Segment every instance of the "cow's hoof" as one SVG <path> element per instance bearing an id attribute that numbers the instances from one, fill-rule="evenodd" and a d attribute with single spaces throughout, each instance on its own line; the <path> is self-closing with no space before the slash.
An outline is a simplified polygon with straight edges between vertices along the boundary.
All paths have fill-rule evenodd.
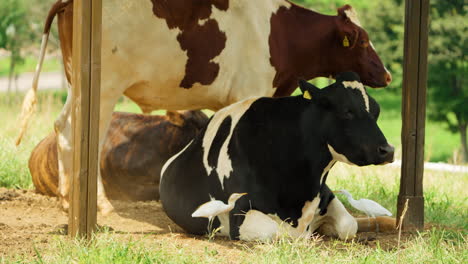
<path id="1" fill-rule="evenodd" d="M 69 202 L 65 199 L 61 198 L 63 199 L 60 199 L 60 206 L 62 210 L 66 213 L 68 213 L 69 209 Z"/>
<path id="2" fill-rule="evenodd" d="M 114 208 L 111 203 L 107 200 L 103 201 L 99 201 L 98 203 L 98 207 L 100 212 L 103 216 L 107 216 L 108 215 L 114 211 Z"/>

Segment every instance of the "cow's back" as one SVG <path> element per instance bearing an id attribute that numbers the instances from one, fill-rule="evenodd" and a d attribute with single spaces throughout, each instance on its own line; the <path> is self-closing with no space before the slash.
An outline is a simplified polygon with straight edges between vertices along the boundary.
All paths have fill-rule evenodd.
<path id="1" fill-rule="evenodd" d="M 272 96 L 275 91 L 273 81 L 276 72 L 270 62 L 270 53 L 268 41 L 270 30 L 270 16 L 286 1 L 230 1 L 227 9 L 222 5 L 212 4 L 210 8 L 198 10 L 207 3 L 224 1 L 201 1 L 184 16 L 198 19 L 188 19 L 181 21 L 171 18 L 171 5 L 182 1 L 154 1 L 144 0 L 136 1 L 117 0 L 103 2 L 102 71 L 102 86 L 117 92 L 122 91 L 135 102 L 146 109 L 166 109 L 171 110 L 208 108 L 216 110 L 245 98 L 253 96 Z"/>
<path id="2" fill-rule="evenodd" d="M 198 128 L 188 121 L 178 125 L 174 124 L 164 116 L 149 116 L 121 113 L 114 113 L 106 141 L 102 151 L 101 167 L 101 171 L 108 195 L 119 199 L 142 200 L 148 200 L 159 199 L 159 184 L 160 174 L 163 164 L 173 155 L 182 149 L 198 132 Z"/>
<path id="3" fill-rule="evenodd" d="M 149 116 L 114 112 L 108 135 L 101 153 L 100 165 L 105 189 L 111 199 L 126 200 L 159 200 L 159 182 L 161 169 L 166 160 L 179 151 L 191 140 L 206 123 L 208 119 L 202 112 L 192 111 L 181 115 L 182 120 L 172 120 L 166 116 Z M 33 180 L 34 185 L 39 193 L 57 197 L 58 176 L 57 145 L 55 133 L 51 133 L 35 147 L 29 161 L 29 167 Z"/>

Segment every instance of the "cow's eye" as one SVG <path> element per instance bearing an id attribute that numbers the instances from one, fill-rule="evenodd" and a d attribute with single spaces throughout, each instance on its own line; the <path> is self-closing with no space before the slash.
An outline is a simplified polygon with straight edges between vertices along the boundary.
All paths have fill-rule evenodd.
<path id="1" fill-rule="evenodd" d="M 351 111 L 353 110 L 347 109 L 344 114 L 344 118 L 350 120 L 354 118 L 354 113 Z"/>
<path id="2" fill-rule="evenodd" d="M 366 48 L 369 46 L 369 42 L 366 40 L 361 40 L 360 43 L 361 47 Z"/>

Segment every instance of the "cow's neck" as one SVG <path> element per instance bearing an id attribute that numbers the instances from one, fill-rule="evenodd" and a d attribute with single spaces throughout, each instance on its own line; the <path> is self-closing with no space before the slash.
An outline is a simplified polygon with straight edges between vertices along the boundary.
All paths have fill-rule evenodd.
<path id="1" fill-rule="evenodd" d="M 293 4 L 290 8 L 281 7 L 271 18 L 271 34 L 269 39 L 271 58 L 271 62 L 277 72 L 273 84 L 277 88 L 275 96 L 286 96 L 292 93 L 297 86 L 298 78 L 311 79 L 318 77 L 328 77 L 329 75 L 326 57 L 330 55 L 325 52 L 329 47 L 322 46 L 332 42 L 328 38 L 333 38 L 336 27 L 335 16 L 329 16 L 320 14 Z"/>
<path id="2" fill-rule="evenodd" d="M 317 177 L 320 175 L 320 184 L 322 184 L 322 178 L 327 171 L 330 170 L 333 164 L 333 157 L 328 148 L 328 139 L 330 126 L 330 122 L 326 122 L 328 113 L 314 104 L 307 107 L 303 112 L 299 122 L 302 130 L 305 156 L 309 161 L 311 168 L 314 172 L 318 172 Z"/>

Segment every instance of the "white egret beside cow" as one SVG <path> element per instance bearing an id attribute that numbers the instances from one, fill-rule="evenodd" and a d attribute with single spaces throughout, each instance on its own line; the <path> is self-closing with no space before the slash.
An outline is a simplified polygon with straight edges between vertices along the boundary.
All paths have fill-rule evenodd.
<path id="1" fill-rule="evenodd" d="M 351 194 L 346 190 L 341 190 L 333 192 L 336 193 L 340 193 L 346 196 L 348 201 L 352 207 L 353 206 L 356 209 L 366 214 L 368 218 L 371 217 L 375 219 L 378 216 L 392 216 L 392 213 L 388 210 L 376 202 L 372 200 L 362 198 L 358 200 L 355 200 Z M 376 230 L 378 233 L 379 229 L 379 226 L 378 221 L 375 221 L 376 225 Z"/>
<path id="2" fill-rule="evenodd" d="M 237 200 L 248 193 L 234 193 L 228 198 L 228 205 L 219 200 L 213 200 L 205 203 L 201 205 L 192 213 L 192 217 L 203 217 L 208 218 L 209 223 L 208 224 L 208 231 L 210 234 L 212 225 L 213 218 L 221 214 L 225 214 L 230 212 L 234 207 Z"/>

